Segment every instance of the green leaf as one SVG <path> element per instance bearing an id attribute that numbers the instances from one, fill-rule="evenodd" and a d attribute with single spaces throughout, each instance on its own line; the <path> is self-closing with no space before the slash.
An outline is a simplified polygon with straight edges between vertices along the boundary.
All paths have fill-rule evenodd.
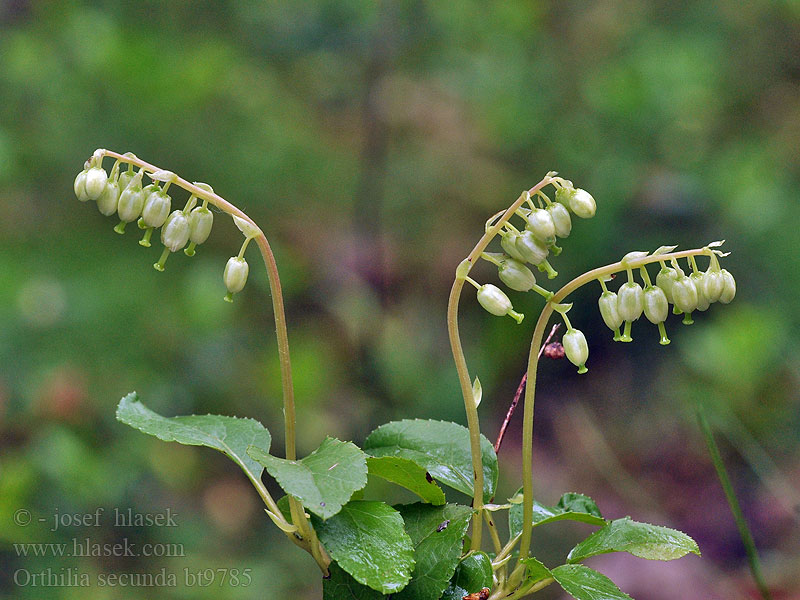
<path id="1" fill-rule="evenodd" d="M 455 489 L 471 496 L 473 492 L 473 472 L 468 429 L 455 423 L 430 420 L 403 420 L 388 423 L 379 427 L 370 434 L 364 443 L 364 451 L 374 456 L 397 456 L 409 459 L 425 469 L 437 480 Z M 488 501 L 494 494 L 498 475 L 497 458 L 492 445 L 485 437 L 481 435 L 481 448 L 484 479 L 484 500 Z"/>
<path id="2" fill-rule="evenodd" d="M 690 553 L 700 554 L 699 548 L 694 540 L 682 532 L 668 528 L 634 521 L 627 517 L 610 522 L 574 547 L 567 557 L 568 563 L 575 563 L 588 557 L 604 553 L 624 551 L 641 558 L 656 560 L 673 560 Z"/>
<path id="3" fill-rule="evenodd" d="M 330 577 L 323 579 L 323 600 L 381 600 L 385 598 L 383 594 L 358 582 L 336 563 L 332 562 L 329 566 Z"/>
<path id="4" fill-rule="evenodd" d="M 296 498 L 311 512 L 324 519 L 330 518 L 341 510 L 342 506 L 349 501 L 354 492 L 364 487 L 367 482 L 366 456 L 360 449 L 350 442 L 343 442 L 333 438 L 326 438 L 316 450 L 303 459 L 291 461 L 272 456 L 260 448 L 253 446 L 247 449 L 248 455 L 266 468 L 286 493 Z"/>
<path id="5" fill-rule="evenodd" d="M 429 504 L 440 505 L 445 503 L 445 494 L 425 469 L 409 459 L 395 456 L 375 457 L 369 456 L 367 460 L 369 474 L 379 477 L 399 485 L 413 492 Z"/>
<path id="6" fill-rule="evenodd" d="M 415 561 L 412 541 L 404 529 L 404 522 L 399 512 L 382 502 L 368 501 L 351 501 L 336 515 L 324 521 L 312 515 L 312 523 L 322 544 L 336 562 L 359 582 L 385 594 L 399 592 L 409 582 Z"/>
<path id="7" fill-rule="evenodd" d="M 566 592 L 578 600 L 632 600 L 630 596 L 621 591 L 609 578 L 583 565 L 562 565 L 551 570 L 552 575 Z"/>
<path id="8" fill-rule="evenodd" d="M 525 578 L 525 582 L 529 584 L 534 584 L 549 578 L 553 577 L 552 572 L 542 563 L 534 557 L 529 557 L 520 561 L 527 567 Z"/>
<path id="9" fill-rule="evenodd" d="M 576 493 L 566 493 L 561 497 L 556 505 L 551 507 L 543 505 L 534 500 L 533 505 L 533 525 L 535 526 L 562 520 L 571 520 L 601 526 L 606 524 L 597 506 L 590 497 Z M 522 531 L 523 519 L 523 510 L 521 502 L 513 502 L 509 512 L 509 528 L 511 538 L 517 535 Z M 517 496 L 521 497 L 519 491 Z"/>
<path id="10" fill-rule="evenodd" d="M 441 597 L 442 600 L 461 600 L 465 595 L 478 592 L 484 588 L 491 588 L 493 584 L 491 559 L 483 552 L 478 551 L 467 556 L 457 565 L 453 576 L 448 586 Z"/>
<path id="11" fill-rule="evenodd" d="M 254 445 L 268 450 L 271 444 L 270 432 L 262 425 L 253 419 L 211 415 L 196 415 L 165 418 L 147 408 L 139 399 L 135 391 L 122 398 L 117 408 L 116 417 L 119 421 L 143 432 L 165 441 L 173 441 L 187 445 L 205 446 L 224 453 L 243 469 L 248 478 L 256 485 L 261 486 L 260 477 L 263 467 L 246 454 L 247 446 Z"/>
<path id="12" fill-rule="evenodd" d="M 405 528 L 415 547 L 415 565 L 411 581 L 396 597 L 399 600 L 437 600 L 445 589 L 458 564 L 461 553 L 461 541 L 467 529 L 473 511 L 470 507 L 452 504 L 441 506 L 433 506 L 421 503 L 397 506 L 404 520 Z"/>

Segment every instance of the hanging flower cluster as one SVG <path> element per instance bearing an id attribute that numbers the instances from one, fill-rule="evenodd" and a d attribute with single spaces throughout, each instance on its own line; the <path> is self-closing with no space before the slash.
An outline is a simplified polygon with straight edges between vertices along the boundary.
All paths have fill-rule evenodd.
<path id="1" fill-rule="evenodd" d="M 172 210 L 172 199 L 168 192 L 170 186 L 184 187 L 185 182 L 170 171 L 140 167 L 137 171 L 133 165 L 140 161 L 130 152 L 119 157 L 108 174 L 102 166 L 105 151 L 97 150 L 74 180 L 74 191 L 80 202 L 95 201 L 100 212 L 106 216 L 118 215 L 119 223 L 113 228 L 117 233 L 124 234 L 128 223 L 135 221 L 144 234 L 138 244 L 150 248 L 153 232 L 159 228 L 163 252 L 153 268 L 163 272 L 169 255 L 183 249 L 185 255 L 190 257 L 195 254 L 197 246 L 204 243 L 210 235 L 214 220 L 213 214 L 209 208 L 209 197 L 214 193 L 210 185 L 197 182 L 191 185 L 208 194 L 202 200 L 192 191 L 182 209 Z M 245 286 L 250 268 L 243 256 L 249 242 L 261 233 L 251 222 L 232 214 L 236 226 L 244 233 L 245 239 L 237 256 L 231 257 L 224 270 L 223 279 L 228 292 L 224 299 L 228 301 Z M 151 181 L 144 186 L 145 176 Z M 120 167 L 127 164 L 127 169 Z"/>
<path id="2" fill-rule="evenodd" d="M 555 187 L 555 202 L 544 191 L 536 190 L 533 196 L 527 190 L 521 195 L 522 204 L 514 214 L 523 221 L 519 228 L 507 219 L 498 233 L 502 253 L 482 252 L 481 257 L 497 266 L 499 279 L 510 289 L 521 292 L 533 291 L 549 299 L 553 294 L 536 283 L 535 275 L 527 265 L 533 265 L 551 280 L 558 275 L 548 260 L 549 253 L 558 256 L 563 249 L 556 245 L 557 238 L 569 237 L 572 227 L 571 213 L 582 218 L 591 218 L 597 212 L 594 198 L 585 190 L 574 188 L 572 182 L 556 176 L 553 172 L 549 182 Z M 487 311 L 496 316 L 510 316 L 520 324 L 525 316 L 514 311 L 511 301 L 500 288 L 492 284 L 481 285 L 465 275 L 464 279 L 476 288 L 478 301 Z M 486 223 L 487 232 L 491 227 L 495 216 Z"/>
<path id="3" fill-rule="evenodd" d="M 645 288 L 635 281 L 633 268 L 629 265 L 630 261 L 649 256 L 647 252 L 633 252 L 626 255 L 621 262 L 627 273 L 627 280 L 616 293 L 609 291 L 604 280 L 598 280 L 603 290 L 598 303 L 604 323 L 614 332 L 614 341 L 631 342 L 631 324 L 643 314 L 652 323 L 658 326 L 661 345 L 670 344 L 664 325 L 671 303 L 675 314 L 684 314 L 683 323 L 689 325 L 693 323 L 692 314 L 695 310 L 706 311 L 715 302 L 727 304 L 733 300 L 736 292 L 736 283 L 730 272 L 720 267 L 718 258 L 728 255 L 716 249 L 724 242 L 711 242 L 704 250 L 710 260 L 705 272 L 698 270 L 696 257 L 692 255 L 686 257 L 692 274 L 687 277 L 675 257 L 670 259 L 671 268 L 665 260 L 659 260 L 661 267 L 654 286 L 645 265 L 638 267 Z M 672 252 L 676 246 L 658 248 L 651 256 L 655 257 Z"/>
<path id="4" fill-rule="evenodd" d="M 603 290 L 598 303 L 603 322 L 614 332 L 614 341 L 631 342 L 631 324 L 643 315 L 659 329 L 661 345 L 670 344 L 664 325 L 672 303 L 674 314 L 684 314 L 683 323 L 691 324 L 694 310 L 705 311 L 714 302 L 729 303 L 735 295 L 736 285 L 733 276 L 719 265 L 719 258 L 727 255 L 716 249 L 724 242 L 714 242 L 701 249 L 679 254 L 686 257 L 691 272 L 688 276 L 679 265 L 674 246 L 660 248 L 653 253 L 631 251 L 618 263 L 602 270 L 598 280 Z M 525 191 L 515 204 L 516 209 L 513 215 L 525 223 L 518 228 L 508 219 L 498 219 L 503 212 L 494 216 L 486 224 L 487 234 L 502 221 L 502 225 L 496 232 L 503 252 L 482 252 L 479 256 L 497 266 L 499 279 L 511 290 L 522 292 L 534 291 L 545 298 L 553 310 L 561 314 L 567 328 L 562 340 L 565 356 L 583 373 L 587 372 L 588 346 L 584 333 L 573 327 L 567 315 L 572 305 L 552 301 L 554 294 L 537 284 L 534 272 L 526 265 L 533 265 L 551 279 L 558 275 L 548 260 L 549 254 L 559 255 L 562 249 L 556 245 L 557 239 L 569 236 L 572 226 L 571 214 L 585 219 L 593 217 L 596 211 L 596 203 L 591 194 L 550 172 L 546 181 L 555 187 L 555 202 L 540 189 Z M 475 286 L 480 305 L 493 315 L 511 317 L 521 324 L 524 316 L 514 310 L 511 301 L 503 290 L 492 284 L 479 284 L 467 275 L 472 264 L 466 260 L 457 276 Z M 627 272 L 627 280 L 616 292 L 608 290 L 606 283 L 617 272 Z M 660 262 L 662 267 L 653 285 L 645 264 Z M 706 271 L 698 270 L 697 255 L 709 256 L 710 261 Z M 634 277 L 635 269 L 640 272 L 644 287 Z"/>

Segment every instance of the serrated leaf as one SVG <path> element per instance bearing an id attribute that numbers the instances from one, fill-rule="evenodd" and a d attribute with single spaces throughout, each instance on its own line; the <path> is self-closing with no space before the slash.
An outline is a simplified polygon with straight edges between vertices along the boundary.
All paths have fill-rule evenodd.
<path id="1" fill-rule="evenodd" d="M 601 529 L 595 532 L 572 549 L 567 558 L 570 564 L 598 554 L 623 551 L 638 557 L 653 560 L 673 560 L 690 553 L 700 554 L 697 544 L 690 536 L 673 529 L 634 521 L 627 517 L 609 522 Z"/>
<path id="2" fill-rule="evenodd" d="M 117 408 L 116 418 L 121 422 L 164 441 L 177 442 L 182 444 L 209 447 L 224 453 L 241 467 L 250 480 L 259 485 L 262 466 L 247 455 L 246 449 L 252 444 L 268 450 L 271 444 L 270 432 L 258 422 L 252 419 L 213 415 L 201 415 L 181 416 L 168 418 L 157 414 L 146 407 L 134 392 L 122 398 Z"/>
<path id="3" fill-rule="evenodd" d="M 525 582 L 528 584 L 534 584 L 549 578 L 553 577 L 551 571 L 542 563 L 537 559 L 533 557 L 529 557 L 521 561 L 526 567 Z"/>
<path id="4" fill-rule="evenodd" d="M 385 595 L 358 582 L 336 563 L 332 562 L 329 566 L 330 577 L 323 579 L 323 600 L 383 600 Z"/>
<path id="5" fill-rule="evenodd" d="M 400 513 L 385 503 L 372 501 L 351 501 L 336 515 L 324 521 L 312 514 L 312 523 L 322 544 L 334 560 L 357 581 L 385 594 L 398 592 L 405 587 L 410 580 L 415 561 L 412 541 L 404 529 L 404 522 Z"/>
<path id="6" fill-rule="evenodd" d="M 349 501 L 354 492 L 364 487 L 367 482 L 366 455 L 353 444 L 328 437 L 314 452 L 302 459 L 291 461 L 272 456 L 260 448 L 253 446 L 247 449 L 249 456 L 265 467 L 286 493 L 298 499 L 306 509 L 324 519 L 332 517 Z"/>
<path id="7" fill-rule="evenodd" d="M 537 526 L 557 521 L 569 520 L 587 523 L 591 525 L 601 526 L 607 523 L 594 502 L 590 497 L 576 493 L 565 493 L 555 506 L 545 506 L 534 500 L 533 505 L 533 525 Z M 517 535 L 522 531 L 523 523 L 523 507 L 521 503 L 512 502 L 509 512 L 509 527 L 511 538 Z"/>
<path id="8" fill-rule="evenodd" d="M 577 600 L 632 600 L 630 596 L 621 591 L 608 577 L 583 565 L 562 565 L 551 570 L 552 576 L 567 593 Z"/>
<path id="9" fill-rule="evenodd" d="M 404 420 L 388 423 L 379 427 L 370 434 L 364 444 L 364 451 L 374 456 L 399 456 L 411 460 L 425 469 L 439 482 L 471 496 L 473 491 L 473 472 L 468 429 L 455 423 L 430 420 Z M 488 501 L 494 494 L 498 475 L 497 457 L 490 441 L 481 435 L 481 448 L 484 479 L 484 500 Z"/>
<path id="10" fill-rule="evenodd" d="M 461 540 L 466 532 L 473 511 L 470 507 L 451 504 L 436 506 L 418 503 L 397 507 L 404 520 L 406 531 L 414 544 L 415 552 L 415 565 L 411 580 L 405 588 L 395 596 L 399 600 L 437 600 L 445 589 L 459 561 Z"/>
<path id="11" fill-rule="evenodd" d="M 493 584 L 493 574 L 491 560 L 484 552 L 479 551 L 466 556 L 457 566 L 452 577 L 440 600 L 462 600 L 467 594 L 479 592 L 482 588 L 491 588 Z"/>
<path id="12" fill-rule="evenodd" d="M 367 456 L 367 463 L 369 474 L 379 477 L 408 489 L 430 504 L 441 505 L 445 503 L 445 494 L 425 469 L 409 459 L 396 456 L 375 457 Z"/>

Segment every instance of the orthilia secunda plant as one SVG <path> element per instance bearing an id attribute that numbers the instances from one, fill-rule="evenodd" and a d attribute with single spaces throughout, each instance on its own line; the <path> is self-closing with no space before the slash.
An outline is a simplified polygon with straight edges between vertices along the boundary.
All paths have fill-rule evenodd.
<path id="1" fill-rule="evenodd" d="M 669 344 L 665 326 L 670 306 L 690 324 L 692 312 L 734 299 L 736 288 L 733 276 L 719 265 L 721 241 L 688 251 L 664 246 L 652 252 L 628 252 L 619 262 L 589 270 L 552 293 L 537 282 L 536 271 L 551 281 L 558 273 L 548 259 L 563 252 L 558 243 L 572 233 L 572 216 L 589 220 L 598 208 L 591 194 L 552 172 L 487 221 L 481 239 L 457 268 L 448 303 L 447 327 L 469 426 L 434 420 L 402 420 L 381 425 L 366 438 L 362 446 L 328 437 L 308 456 L 297 459 L 294 391 L 285 314 L 277 265 L 265 235 L 249 217 L 203 183 L 193 183 L 134 156 L 98 149 L 75 180 L 74 191 L 80 201 L 96 201 L 101 214 L 120 218 L 115 230 L 120 233 L 134 220 L 145 233 L 139 244 L 149 247 L 154 230 L 161 230 L 162 253 L 154 268 L 163 272 L 167 258 L 182 249 L 188 257 L 207 239 L 215 222 L 210 207 L 230 216 L 245 240 L 223 268 L 226 301 L 244 289 L 250 272 L 244 254 L 254 239 L 267 269 L 274 313 L 283 397 L 285 443 L 282 458 L 270 453 L 271 437 L 267 428 L 255 420 L 213 415 L 165 418 L 149 410 L 133 392 L 119 401 L 117 419 L 161 440 L 211 447 L 226 454 L 243 470 L 264 503 L 267 516 L 291 542 L 310 554 L 323 575 L 323 598 L 373 599 L 388 595 L 399 600 L 514 599 L 526 597 L 555 582 L 577 600 L 604 598 L 615 600 L 629 598 L 606 577 L 581 563 L 595 554 L 623 551 L 649 559 L 671 560 L 700 550 L 690 537 L 678 531 L 627 519 L 606 519 L 589 496 L 565 493 L 555 506 L 546 505 L 534 499 L 532 457 L 534 396 L 538 363 L 548 322 L 555 311 L 566 328 L 559 347 L 548 356 L 565 355 L 581 374 L 588 372 L 589 345 L 584 334 L 570 322 L 568 296 L 581 286 L 597 281 L 601 287 L 598 312 L 618 342 L 631 342 L 634 321 L 656 324 L 660 344 Z M 524 327 L 522 314 L 514 310 L 512 298 L 532 291 L 545 301 L 533 329 L 524 395 L 521 489 L 505 502 L 495 503 L 499 450 L 505 423 L 494 446 L 481 434 L 478 411 L 484 392 L 478 377 L 471 378 L 460 340 L 457 312 L 465 282 L 475 288 L 477 303 L 492 315 L 511 318 Z M 531 553 L 532 528 L 563 520 L 576 520 L 596 528 L 590 536 L 578 543 L 559 566 L 548 567 Z M 406 488 L 420 501 L 396 506 L 360 493 L 372 477 Z M 497 270 L 498 283 L 479 283 L 470 274 L 481 259 Z M 286 495 L 276 500 L 261 480 L 264 469 Z M 495 520 L 507 510 L 509 537 L 503 542 Z M 173 193 L 180 188 L 189 196 L 182 208 L 173 209 Z M 625 280 L 616 291 L 608 290 L 608 283 L 624 272 Z M 445 496 L 444 486 L 470 498 Z M 653 283 L 648 268 L 652 265 L 661 265 Z M 114 161 L 108 176 L 101 163 L 106 159 Z M 521 386 L 506 419 L 522 394 Z M 708 259 L 705 272 L 697 263 Z"/>

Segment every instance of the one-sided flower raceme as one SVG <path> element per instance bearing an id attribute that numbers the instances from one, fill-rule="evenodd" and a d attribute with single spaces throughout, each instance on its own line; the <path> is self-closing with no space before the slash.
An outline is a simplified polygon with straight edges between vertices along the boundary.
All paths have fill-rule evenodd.
<path id="1" fill-rule="evenodd" d="M 154 268 L 162 272 L 169 255 L 183 248 L 187 256 L 194 255 L 196 246 L 208 240 L 215 219 L 208 203 L 215 203 L 213 189 L 208 184 L 197 182 L 190 184 L 170 171 L 156 169 L 144 163 L 131 153 L 121 155 L 104 150 L 97 150 L 76 177 L 74 184 L 74 192 L 80 201 L 96 200 L 101 213 L 108 216 L 116 212 L 120 220 L 114 231 L 124 233 L 127 224 L 138 219 L 138 226 L 146 231 L 139 244 L 149 247 L 153 231 L 160 228 L 160 236 L 164 249 Z M 230 301 L 233 294 L 242 290 L 248 277 L 249 268 L 243 254 L 249 242 L 262 234 L 259 228 L 244 214 L 232 215 L 235 224 L 245 237 L 239 254 L 228 261 L 223 274 L 224 283 L 228 292 L 225 299 Z M 172 197 L 166 192 L 171 184 L 191 192 L 184 210 L 172 210 Z M 108 176 L 101 165 L 103 158 L 110 156 L 117 158 Z M 144 175 L 151 180 L 150 184 L 143 186 Z M 198 197 L 202 198 L 202 205 L 198 206 Z"/>

